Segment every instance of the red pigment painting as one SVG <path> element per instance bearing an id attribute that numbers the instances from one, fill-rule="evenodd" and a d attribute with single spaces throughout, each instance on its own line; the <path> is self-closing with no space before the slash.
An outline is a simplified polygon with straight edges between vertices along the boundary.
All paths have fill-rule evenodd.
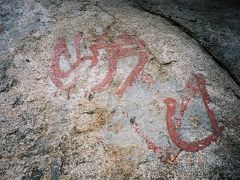
<path id="1" fill-rule="evenodd" d="M 145 47 L 145 43 L 141 40 L 136 39 L 132 38 L 126 33 L 120 36 L 114 41 L 108 37 L 108 33 L 105 33 L 101 35 L 95 35 L 87 37 L 84 37 L 79 34 L 75 37 L 74 44 L 76 52 L 76 59 L 74 63 L 70 63 L 69 59 L 71 55 L 68 49 L 66 40 L 62 38 L 58 38 L 54 51 L 52 59 L 51 72 L 51 79 L 57 88 L 68 92 L 68 98 L 70 98 L 70 91 L 75 87 L 79 77 L 76 75 L 71 82 L 66 85 L 62 80 L 68 77 L 70 73 L 75 71 L 79 67 L 83 61 L 90 60 L 91 62 L 91 67 L 96 66 L 98 62 L 99 52 L 100 49 L 104 49 L 107 53 L 106 57 L 105 57 L 109 64 L 108 67 L 108 71 L 105 77 L 100 83 L 95 85 L 91 90 L 92 93 L 105 90 L 109 87 L 113 79 L 114 74 L 117 68 L 117 62 L 122 59 L 127 57 L 136 56 L 138 59 L 138 63 L 124 82 L 116 89 L 116 94 L 121 96 L 134 81 L 140 73 L 149 59 L 149 54 Z M 89 44 L 88 49 L 92 52 L 92 56 L 81 56 L 80 45 L 81 40 Z M 70 69 L 66 72 L 60 69 L 59 61 L 61 56 L 65 57 L 70 65 Z"/>
<path id="2" fill-rule="evenodd" d="M 178 155 L 181 151 L 182 150 L 175 147 L 160 147 L 155 144 L 144 132 L 140 127 L 138 123 L 136 121 L 136 117 L 130 119 L 131 124 L 132 124 L 135 131 L 144 141 L 146 144 L 148 149 L 152 151 L 153 153 L 157 153 L 159 156 L 160 154 L 159 158 L 161 162 L 169 164 L 176 164 L 177 162 L 177 157 Z"/>
<path id="3" fill-rule="evenodd" d="M 179 111 L 180 117 L 176 118 L 175 115 L 177 106 L 177 102 L 174 98 L 168 97 L 164 99 L 164 103 L 165 103 L 167 108 L 166 117 L 166 122 L 169 135 L 172 141 L 180 151 L 182 150 L 188 152 L 196 152 L 203 149 L 208 146 L 213 142 L 216 141 L 217 137 L 224 131 L 224 127 L 219 127 L 216 117 L 213 111 L 209 106 L 209 95 L 206 88 L 206 83 L 203 74 L 195 74 L 193 80 L 193 81 L 186 86 L 189 90 L 189 95 L 185 96 L 179 105 Z M 204 105 L 209 118 L 212 130 L 212 134 L 204 139 L 193 142 L 189 142 L 182 140 L 180 135 L 178 134 L 177 129 L 181 128 L 181 123 L 183 119 L 186 110 L 189 102 L 197 93 L 201 96 L 202 101 Z M 130 121 L 136 133 L 144 140 L 147 145 L 148 149 L 149 149 L 155 153 L 159 152 L 162 148 L 155 145 L 145 134 L 140 128 L 140 127 L 132 118 Z M 172 155 L 176 154 L 176 150 Z"/>

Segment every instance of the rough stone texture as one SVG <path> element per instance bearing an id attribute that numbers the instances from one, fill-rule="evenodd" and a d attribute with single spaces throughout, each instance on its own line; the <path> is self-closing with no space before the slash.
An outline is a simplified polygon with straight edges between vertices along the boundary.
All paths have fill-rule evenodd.
<path id="1" fill-rule="evenodd" d="M 165 20 L 133 7 L 132 3 L 125 1 L 44 1 L 22 0 L 18 1 L 1 1 L 1 23 L 0 90 L 0 179 L 177 179 L 204 179 L 240 178 L 239 146 L 239 130 L 240 88 L 229 76 L 227 72 L 219 67 L 195 40 Z M 178 132 L 185 141 L 194 141 L 205 138 L 212 133 L 209 117 L 205 109 L 204 99 L 197 88 L 195 74 L 204 76 L 210 100 L 207 104 L 213 111 L 218 121 L 218 126 L 224 126 L 225 130 L 208 146 L 197 152 L 187 152 L 178 148 L 171 139 L 167 129 L 166 116 L 167 112 L 173 105 L 166 106 L 166 97 L 174 98 L 179 106 L 184 98 L 191 90 L 185 86 L 192 82 L 197 94 L 191 98 L 185 112 L 183 120 Z M 149 60 L 133 81 L 121 95 L 116 93 L 141 58 Z M 100 83 L 107 73 L 108 65 L 117 57 L 117 66 L 111 83 L 101 91 L 91 92 L 95 85 Z M 74 47 L 79 47 L 83 57 L 92 56 L 93 51 L 88 48 L 97 44 L 99 46 L 97 59 L 100 61 L 94 66 L 88 58 L 73 69 L 71 65 L 76 63 L 77 52 Z M 118 43 L 108 48 L 101 48 L 101 43 L 111 44 Z M 60 52 L 58 72 L 55 59 Z M 76 44 L 78 37 L 86 38 L 80 44 Z M 128 43 L 120 46 L 130 50 L 122 51 L 116 45 Z M 177 108 L 176 117 L 170 120 L 175 121 L 177 116 L 181 115 Z M 154 151 L 153 144 L 162 149 Z M 67 44 L 66 51 L 60 50 L 65 48 L 64 38 Z M 145 139 L 151 139 L 152 144 Z"/>
<path id="2" fill-rule="evenodd" d="M 159 15 L 185 31 L 189 35 L 198 41 L 212 57 L 216 61 L 225 69 L 240 86 L 240 57 L 239 53 L 240 49 L 240 18 L 239 20 L 240 12 L 240 5 L 239 1 L 229 0 L 228 1 L 222 0 L 215 0 L 210 2 L 207 0 L 178 0 L 180 1 L 172 0 L 134 0 L 140 8 L 144 9 L 144 10 L 154 14 Z"/>

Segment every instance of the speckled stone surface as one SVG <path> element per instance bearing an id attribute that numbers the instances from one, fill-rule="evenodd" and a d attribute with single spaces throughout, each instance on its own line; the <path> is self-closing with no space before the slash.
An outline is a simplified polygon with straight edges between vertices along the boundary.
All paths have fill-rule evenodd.
<path id="1" fill-rule="evenodd" d="M 239 146 L 239 130 L 240 88 L 229 76 L 225 70 L 221 69 L 199 45 L 196 41 L 163 19 L 137 9 L 129 1 L 41 1 L 24 0 L 20 1 L 1 1 L 0 86 L 0 179 L 194 179 L 209 179 L 236 178 L 240 177 Z M 201 142 L 197 146 L 194 143 L 213 135 L 213 140 Z"/>
<path id="2" fill-rule="evenodd" d="M 240 22 L 239 18 L 240 12 L 240 5 L 239 1 L 229 0 L 228 1 L 222 0 L 214 0 L 210 2 L 207 0 L 187 0 L 189 1 L 181 0 L 177 1 L 173 0 L 132 0 L 136 3 L 137 7 L 141 8 L 150 13 L 163 17 L 169 21 L 176 26 L 180 28 L 196 40 L 212 57 L 222 68 L 226 69 L 233 79 L 240 85 L 240 53 L 239 55 L 240 48 L 239 44 L 240 40 Z"/>

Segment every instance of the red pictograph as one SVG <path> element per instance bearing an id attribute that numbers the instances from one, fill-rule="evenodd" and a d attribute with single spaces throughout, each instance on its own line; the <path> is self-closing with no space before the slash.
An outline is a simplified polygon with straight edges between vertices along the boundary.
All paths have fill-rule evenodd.
<path id="1" fill-rule="evenodd" d="M 152 151 L 154 153 L 156 153 L 160 155 L 159 159 L 163 162 L 165 163 L 172 164 L 176 164 L 177 160 L 176 158 L 177 156 L 181 151 L 175 147 L 162 147 L 158 146 L 151 140 L 150 139 L 140 127 L 138 123 L 136 121 L 135 123 L 135 118 L 132 118 L 130 121 L 135 131 L 143 140 L 146 144 L 148 149 Z"/>
<path id="2" fill-rule="evenodd" d="M 217 138 L 224 129 L 224 127 L 219 127 L 218 124 L 216 117 L 213 111 L 213 110 L 210 109 L 209 104 L 209 95 L 206 88 L 206 83 L 204 78 L 202 74 L 195 74 L 193 82 L 187 85 L 191 92 L 189 96 L 188 95 L 180 106 L 180 121 L 182 121 L 185 112 L 187 107 L 188 103 L 193 96 L 197 94 L 201 95 L 203 104 L 204 104 L 206 112 L 207 112 L 209 120 L 210 120 L 211 127 L 213 131 L 211 135 L 201 140 L 200 140 L 193 142 L 187 142 L 181 139 L 180 135 L 177 132 L 177 127 L 174 122 L 174 117 L 176 109 L 176 100 L 172 98 L 168 97 L 164 101 L 167 107 L 166 119 L 167 123 L 167 127 L 169 135 L 176 146 L 185 151 L 190 152 L 196 152 L 203 149 L 217 139 Z"/>
<path id="3" fill-rule="evenodd" d="M 51 80 L 59 90 L 67 91 L 68 99 L 70 98 L 70 92 L 76 85 L 79 79 L 79 75 L 77 70 L 83 62 L 88 60 L 91 61 L 91 67 L 95 67 L 98 63 L 101 49 L 104 49 L 106 53 L 105 59 L 108 63 L 108 69 L 105 77 L 101 81 L 100 83 L 94 85 L 91 90 L 91 93 L 95 93 L 106 89 L 110 86 L 114 76 L 114 74 L 117 70 L 117 62 L 124 58 L 134 56 L 138 58 L 138 62 L 126 79 L 116 90 L 116 94 L 122 95 L 134 81 L 140 73 L 149 59 L 149 54 L 143 41 L 133 38 L 126 34 L 121 35 L 114 40 L 108 37 L 108 32 L 101 35 L 95 35 L 87 37 L 84 37 L 79 34 L 74 38 L 74 45 L 76 53 L 76 59 L 72 64 L 70 61 L 71 55 L 67 46 L 66 40 L 62 38 L 58 38 L 54 51 L 52 59 L 51 72 Z M 140 127 L 138 123 L 134 119 L 130 119 L 135 131 L 144 141 L 147 145 L 147 147 L 155 153 L 161 153 L 161 160 L 172 163 L 176 161 L 176 157 L 181 151 L 196 152 L 203 149 L 215 141 L 225 128 L 223 127 L 219 127 L 216 117 L 209 105 L 209 95 L 206 88 L 206 83 L 203 74 L 195 74 L 193 80 L 193 81 L 186 86 L 189 91 L 188 95 L 182 98 L 182 100 L 179 104 L 179 117 L 175 117 L 177 105 L 176 99 L 169 97 L 165 98 L 164 101 L 167 109 L 166 114 L 166 123 L 169 136 L 172 141 L 176 146 L 172 147 L 159 147 L 152 141 L 148 137 Z M 209 118 L 212 130 L 212 134 L 201 140 L 190 142 L 183 140 L 177 130 L 180 128 L 187 108 L 190 101 L 195 95 L 200 95 L 204 106 Z M 87 48 L 91 51 L 92 55 L 82 56 L 80 47 L 82 41 L 87 44 Z M 63 55 L 70 65 L 67 71 L 61 70 L 60 65 L 60 59 Z M 152 84 L 153 80 L 152 76 L 147 74 L 141 80 L 149 86 Z M 70 74 L 75 75 L 67 83 L 63 80 L 71 75 Z M 156 94 L 160 94 L 159 90 Z"/>
<path id="4" fill-rule="evenodd" d="M 105 49 L 107 56 L 106 54 L 105 60 L 107 60 L 109 64 L 108 67 L 108 71 L 104 79 L 98 84 L 93 87 L 91 91 L 93 93 L 107 89 L 110 85 L 113 79 L 114 74 L 117 69 L 117 62 L 122 59 L 128 57 L 135 56 L 138 58 L 138 62 L 130 74 L 124 82 L 119 86 L 115 94 L 122 95 L 133 82 L 140 73 L 144 66 L 149 60 L 149 54 L 145 47 L 145 43 L 141 40 L 135 39 L 131 37 L 125 33 L 119 37 L 114 41 L 108 39 L 107 34 L 97 36 L 97 35 L 90 37 L 83 37 L 78 34 L 75 38 L 74 44 L 76 52 L 76 60 L 74 63 L 70 63 L 69 59 L 71 56 L 67 47 L 66 39 L 59 38 L 54 49 L 51 68 L 52 71 L 51 78 L 52 81 L 59 89 L 68 91 L 68 98 L 70 98 L 70 93 L 71 89 L 75 87 L 78 79 L 78 75 L 76 74 L 71 83 L 64 84 L 63 79 L 68 77 L 70 73 L 74 72 L 78 66 L 79 67 L 82 62 L 88 60 L 92 61 L 91 65 L 92 67 L 97 65 L 99 56 L 99 49 Z M 88 49 L 92 52 L 92 56 L 81 56 L 80 44 L 81 40 L 85 41 L 89 44 Z M 70 69 L 66 72 L 60 69 L 59 61 L 61 56 L 64 56 L 70 65 Z"/>
<path id="5" fill-rule="evenodd" d="M 186 85 L 190 92 L 187 96 L 185 96 L 179 106 L 180 117 L 176 118 L 175 116 L 177 104 L 176 100 L 174 98 L 168 97 L 164 99 L 164 103 L 165 103 L 167 108 L 166 117 L 166 122 L 169 135 L 173 143 L 181 150 L 189 152 L 196 152 L 203 149 L 209 145 L 213 142 L 216 141 L 217 137 L 221 134 L 225 127 L 219 127 L 216 117 L 213 111 L 209 106 L 209 95 L 206 88 L 206 83 L 203 74 L 195 74 L 192 82 Z M 199 94 L 201 97 L 210 121 L 211 126 L 212 130 L 212 134 L 205 138 L 194 142 L 189 142 L 182 140 L 180 135 L 178 134 L 177 129 L 181 127 L 181 123 L 190 100 L 197 94 Z M 161 147 L 158 147 L 150 140 L 147 137 L 136 122 L 131 122 L 135 131 L 146 143 L 148 148 L 154 152 L 160 151 Z"/>

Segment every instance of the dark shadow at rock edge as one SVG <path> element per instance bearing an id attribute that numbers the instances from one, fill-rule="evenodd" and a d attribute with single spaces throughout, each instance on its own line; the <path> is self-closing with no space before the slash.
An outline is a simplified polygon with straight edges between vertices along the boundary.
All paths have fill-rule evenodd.
<path id="1" fill-rule="evenodd" d="M 208 53 L 217 64 L 227 71 L 234 81 L 240 86 L 240 18 L 239 20 L 240 12 L 240 1 L 226 1 L 222 0 L 218 1 L 196 0 L 185 1 L 163 0 L 132 0 L 136 3 L 135 7 L 155 15 L 157 15 L 165 19 L 182 30 L 187 34 L 197 41 L 202 48 Z"/>

